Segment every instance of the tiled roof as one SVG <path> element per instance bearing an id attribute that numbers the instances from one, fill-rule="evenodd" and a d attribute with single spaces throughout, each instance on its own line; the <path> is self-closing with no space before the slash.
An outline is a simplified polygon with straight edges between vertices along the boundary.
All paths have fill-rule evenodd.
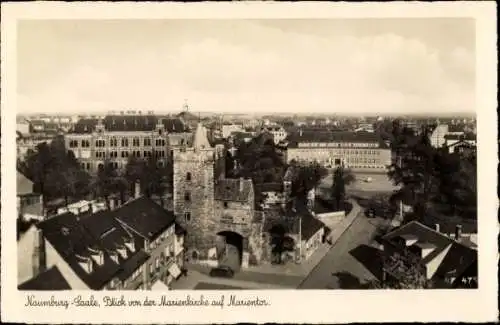
<path id="1" fill-rule="evenodd" d="M 221 179 L 216 182 L 215 187 L 215 199 L 223 201 L 248 202 L 250 201 L 252 192 L 253 186 L 252 180 L 240 179 Z M 242 184 L 241 188 L 240 186 L 241 182 Z"/>
<path id="2" fill-rule="evenodd" d="M 49 269 L 39 274 L 33 278 L 19 285 L 18 288 L 20 290 L 27 290 L 40 291 L 45 290 L 49 291 L 68 290 L 72 289 L 60 271 L 57 267 L 58 266 L 54 266 Z"/>
<path id="3" fill-rule="evenodd" d="M 135 230 L 139 234 L 145 238 L 154 239 L 167 228 L 175 222 L 175 217 L 173 213 L 164 209 L 152 200 L 145 197 L 141 197 L 134 200 L 113 211 L 115 218 Z"/>
<path id="4" fill-rule="evenodd" d="M 74 126 L 72 132 L 80 134 L 91 133 L 95 130 L 95 126 L 97 125 L 98 121 L 99 120 L 95 119 L 83 118 L 85 119 L 80 119 Z"/>
<path id="5" fill-rule="evenodd" d="M 32 194 L 33 192 L 33 182 L 21 173 L 17 171 L 17 195 L 21 195 Z"/>
<path id="6" fill-rule="evenodd" d="M 166 131 L 172 133 L 184 132 L 188 131 L 183 122 L 179 119 L 166 118 L 150 115 L 108 115 L 103 119 L 103 123 L 107 131 L 123 132 L 136 131 L 153 131 L 155 128 L 160 118 Z M 90 133 L 94 131 L 96 126 L 98 123 L 98 119 L 80 119 L 75 125 L 72 132 L 77 133 Z"/>
<path id="7" fill-rule="evenodd" d="M 302 240 L 308 240 L 323 227 L 326 225 L 323 222 L 313 216 L 304 204 L 289 202 L 284 209 L 280 204 L 275 205 L 264 211 L 265 218 L 264 231 L 269 232 L 275 225 L 279 224 L 284 227 L 286 232 L 294 234 L 301 232 L 301 236 Z"/>
<path id="8" fill-rule="evenodd" d="M 144 242 L 143 238 L 154 239 L 163 231 L 175 221 L 174 214 L 165 210 L 148 198 L 142 197 L 127 203 L 112 211 L 107 210 L 94 213 L 85 213 L 77 216 L 71 213 L 62 214 L 48 219 L 38 224 L 45 237 L 73 270 L 91 289 L 98 290 L 103 288 L 112 278 L 117 277 L 122 280 L 127 278 L 150 257 L 143 249 Z M 104 263 L 100 265 L 94 265 L 94 270 L 88 274 L 79 264 L 77 256 L 90 257 L 89 248 L 104 252 Z M 118 262 L 113 261 L 110 254 L 116 252 L 119 247 L 127 252 L 126 258 L 118 255 Z M 128 240 L 134 241 L 135 250 L 131 251 L 124 243 Z"/>
<path id="9" fill-rule="evenodd" d="M 426 264 L 430 262 L 441 253 L 448 249 L 446 255 L 439 265 L 433 277 L 443 277 L 452 273 L 464 271 L 468 267 L 477 260 L 477 251 L 466 246 L 416 221 L 413 221 L 404 225 L 385 235 L 383 239 L 392 243 L 398 238 L 402 238 L 406 235 L 411 235 L 416 237 L 418 243 L 431 244 L 436 248 L 421 260 L 421 263 Z"/>
<path id="10" fill-rule="evenodd" d="M 120 266 L 112 261 L 108 253 L 104 253 L 104 263 L 99 266 L 94 264 L 94 269 L 89 273 L 80 266 L 78 256 L 90 257 L 89 248 L 98 249 L 103 249 L 100 245 L 99 239 L 92 236 L 90 232 L 80 223 L 76 216 L 71 213 L 67 213 L 53 217 L 42 222 L 37 225 L 43 231 L 43 235 L 80 279 L 88 285 L 91 290 L 100 290 L 119 272 Z"/>

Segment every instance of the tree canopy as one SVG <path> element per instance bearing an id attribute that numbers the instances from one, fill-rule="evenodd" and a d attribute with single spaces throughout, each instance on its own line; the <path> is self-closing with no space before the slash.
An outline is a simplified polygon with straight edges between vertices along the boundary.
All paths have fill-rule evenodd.
<path id="1" fill-rule="evenodd" d="M 435 211 L 438 206 L 442 213 L 455 214 L 475 218 L 477 207 L 476 155 L 463 156 L 459 153 L 450 153 L 447 148 L 435 148 L 430 144 L 429 131 L 425 129 L 418 135 L 407 129 L 400 130 L 396 126 L 393 130 L 394 140 L 391 147 L 395 158 L 388 170 L 388 175 L 395 185 L 399 185 L 401 189 L 394 193 L 393 199 L 404 199 L 405 203 L 414 207 L 413 218 L 422 221 L 429 212 Z"/>
<path id="2" fill-rule="evenodd" d="M 26 159 L 22 161 L 18 161 L 18 170 L 28 178 L 34 182 L 34 190 L 44 196 L 44 205 L 49 200 L 60 198 L 64 198 L 67 205 L 72 198 L 81 198 L 89 193 L 90 175 L 82 169 L 79 163 L 71 151 L 66 150 L 63 136 L 58 136 L 49 143 L 44 142 L 36 146 L 36 150 L 28 152 Z"/>

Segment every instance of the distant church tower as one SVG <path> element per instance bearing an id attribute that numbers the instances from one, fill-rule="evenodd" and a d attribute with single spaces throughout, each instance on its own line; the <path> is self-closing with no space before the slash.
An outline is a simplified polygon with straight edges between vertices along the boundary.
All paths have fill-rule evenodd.
<path id="1" fill-rule="evenodd" d="M 207 243 L 211 242 L 212 231 L 210 231 L 210 223 L 214 216 L 214 183 L 215 173 L 216 151 L 210 144 L 207 137 L 207 132 L 201 123 L 198 122 L 191 148 L 186 146 L 174 149 L 173 154 L 173 181 L 174 187 L 173 200 L 174 212 L 178 219 L 177 221 L 187 230 L 186 246 L 193 250 L 186 252 L 189 257 L 194 259 L 203 258 L 209 248 Z"/>

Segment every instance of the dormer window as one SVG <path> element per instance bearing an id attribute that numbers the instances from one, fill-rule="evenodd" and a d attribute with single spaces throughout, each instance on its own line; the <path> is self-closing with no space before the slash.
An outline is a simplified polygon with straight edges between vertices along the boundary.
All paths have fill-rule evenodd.
<path id="1" fill-rule="evenodd" d="M 127 239 L 127 240 L 125 244 L 126 246 L 132 253 L 135 252 L 135 243 L 133 239 L 134 238 L 131 238 Z"/>

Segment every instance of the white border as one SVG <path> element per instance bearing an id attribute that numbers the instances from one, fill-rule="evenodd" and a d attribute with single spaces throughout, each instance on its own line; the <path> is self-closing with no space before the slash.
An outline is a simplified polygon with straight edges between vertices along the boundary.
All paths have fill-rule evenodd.
<path id="1" fill-rule="evenodd" d="M 3 186 L 2 191 L 1 311 L 2 321 L 46 323 L 178 323 L 288 322 L 295 323 L 411 321 L 455 321 L 472 322 L 495 321 L 498 316 L 496 300 L 497 292 L 497 240 L 498 226 L 496 219 L 498 201 L 496 194 L 497 135 L 495 108 L 496 104 L 496 6 L 494 2 L 401 3 L 288 3 L 256 2 L 175 4 L 171 3 L 90 3 L 36 2 L 32 3 L 7 3 L 2 5 L 1 60 L 2 157 L 1 162 Z M 14 218 L 4 216 L 16 214 L 14 193 L 15 181 L 15 155 L 16 67 L 16 20 L 21 19 L 126 19 L 210 18 L 365 18 L 370 17 L 398 18 L 415 17 L 472 17 L 476 19 L 477 61 L 478 155 L 479 175 L 478 188 L 479 210 L 479 290 L 471 291 L 454 290 L 402 291 L 256 291 L 235 292 L 236 295 L 250 297 L 256 294 L 271 300 L 271 307 L 249 308 L 226 308 L 222 310 L 215 308 L 143 308 L 136 310 L 132 307 L 89 309 L 24 308 L 26 294 L 17 292 L 15 231 L 7 231 L 15 228 Z M 153 296 L 152 292 L 126 292 L 127 297 Z M 218 296 L 222 293 L 195 291 L 190 295 Z M 189 292 L 170 291 L 169 295 L 183 297 Z M 69 293 L 45 293 L 46 296 L 67 297 Z M 97 300 L 106 293 L 93 292 Z M 232 293 L 224 291 L 226 296 Z M 79 292 L 70 292 L 76 296 Z"/>

